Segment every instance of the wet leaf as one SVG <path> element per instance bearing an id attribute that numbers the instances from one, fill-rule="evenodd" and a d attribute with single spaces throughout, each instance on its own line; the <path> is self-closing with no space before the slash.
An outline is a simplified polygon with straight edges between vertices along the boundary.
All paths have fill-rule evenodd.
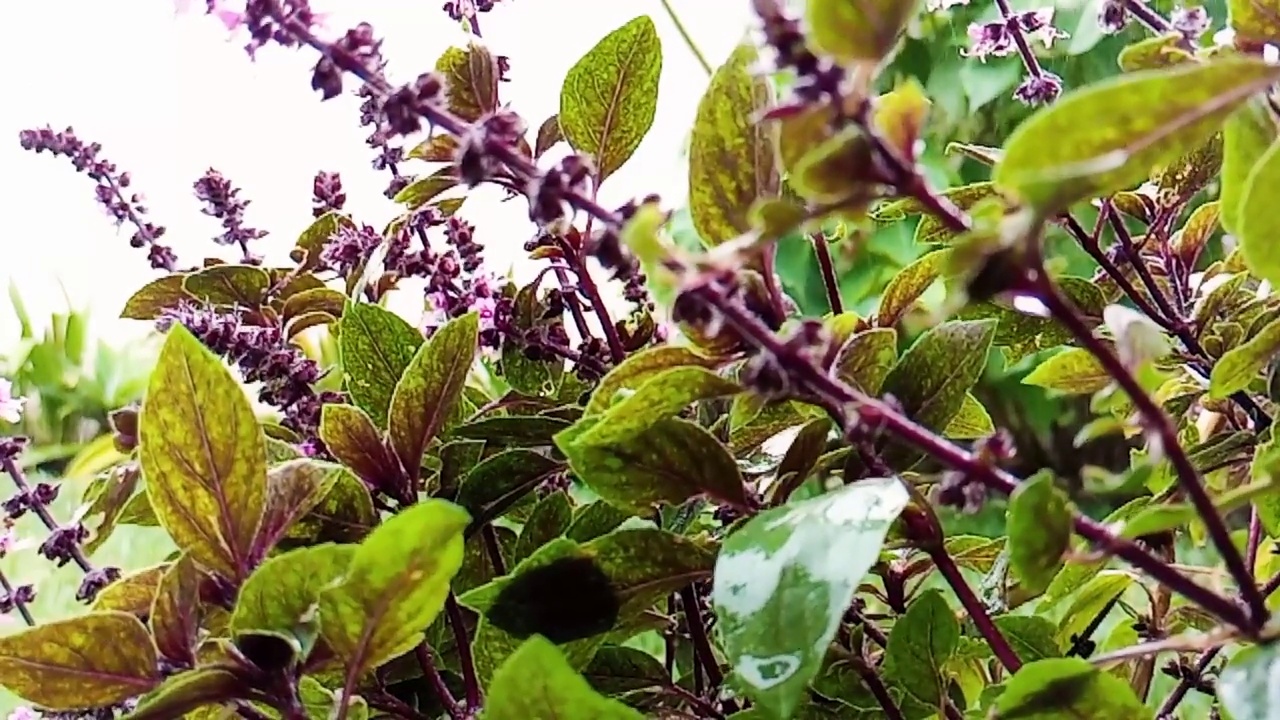
<path id="1" fill-rule="evenodd" d="M 202 576 L 189 554 L 184 554 L 168 568 L 160 580 L 150 614 L 150 625 L 155 644 L 161 655 L 176 663 L 195 664 L 195 650 L 200 630 L 201 614 L 200 585 Z"/>
<path id="2" fill-rule="evenodd" d="M 569 665 L 561 651 L 542 637 L 534 637 L 524 642 L 499 668 L 492 679 L 482 720 L 528 720 L 532 718 L 555 718 L 559 720 L 642 720 L 644 715 L 618 701 L 606 698 L 593 690 L 588 682 Z"/>
<path id="3" fill-rule="evenodd" d="M 960 639 L 959 623 L 939 590 L 929 590 L 922 594 L 908 606 L 907 612 L 895 622 L 888 639 L 883 669 L 885 679 L 900 687 L 915 700 L 931 708 L 941 707 L 942 699 L 947 696 L 946 685 L 948 678 L 943 668 L 956 650 Z"/>
<path id="4" fill-rule="evenodd" d="M 485 115 L 494 112 L 499 106 L 499 71 L 497 61 L 488 49 L 478 42 L 472 41 L 467 49 L 452 47 L 446 50 L 436 63 L 435 68 L 445 79 L 447 106 L 454 115 L 467 122 L 474 122 Z"/>
<path id="5" fill-rule="evenodd" d="M 1090 351 L 1080 348 L 1067 348 L 1043 362 L 1023 379 L 1024 384 L 1046 388 L 1066 394 L 1093 394 L 1110 385 L 1112 379 Z"/>
<path id="6" fill-rule="evenodd" d="M 918 2 L 914 0 L 806 0 L 806 16 L 810 40 L 817 49 L 842 61 L 867 61 L 874 65 L 887 56 L 897 43 L 900 34 L 917 11 Z"/>
<path id="7" fill-rule="evenodd" d="M 1036 592 L 1047 587 L 1063 564 L 1063 555 L 1069 547 L 1072 528 L 1072 516 L 1069 502 L 1061 490 L 1057 488 L 1052 474 L 1042 473 L 1020 484 L 1010 498 L 1007 515 L 1008 545 L 1010 552 L 1010 566 L 1028 592 Z"/>
<path id="8" fill-rule="evenodd" d="M 907 503 L 908 494 L 897 478 L 866 479 L 821 496 L 762 512 L 727 537 L 717 560 L 712 598 L 723 646 L 746 694 L 776 716 L 788 717 L 804 699 L 808 683 L 820 670 L 826 651 L 864 575 L 879 558 L 881 545 L 889 528 Z"/>
<path id="9" fill-rule="evenodd" d="M 459 506 L 432 498 L 407 508 L 381 524 L 354 550 L 344 581 L 321 592 L 322 637 L 355 675 L 409 650 L 422 639 L 423 632 L 443 609 L 451 578 L 460 570 L 463 554 L 462 532 L 471 519 Z"/>
<path id="10" fill-rule="evenodd" d="M 606 179 L 630 158 L 651 126 L 656 112 L 659 79 L 662 68 L 661 44 L 652 20 L 647 16 L 639 16 L 607 35 L 574 65 L 567 74 L 561 91 L 558 118 L 563 136 L 575 150 L 591 155 L 594 159 L 599 180 Z"/>
<path id="11" fill-rule="evenodd" d="M 1210 377 L 1209 394 L 1211 398 L 1226 398 L 1238 391 L 1246 389 L 1250 383 L 1259 377 L 1264 369 L 1280 349 L 1280 319 L 1266 325 L 1255 335 L 1246 342 L 1227 351 L 1214 365 Z"/>
<path id="12" fill-rule="evenodd" d="M 354 404 L 366 412 L 378 427 L 385 427 L 394 388 L 424 341 L 422 334 L 398 316 L 376 305 L 365 303 L 352 303 L 346 309 L 338 325 L 338 348 L 345 381 L 345 387 Z"/>
<path id="13" fill-rule="evenodd" d="M 1062 210 L 1078 201 L 1128 188 L 1147 178 L 1153 167 L 1172 161 L 1206 143 L 1235 109 L 1280 78 L 1280 68 L 1252 59 L 1226 58 L 1185 66 L 1132 73 L 1095 83 L 1070 93 L 1019 125 L 1005 144 L 1005 154 L 992 175 L 996 185 L 1013 192 L 1043 211 Z M 1109 123 L 1101 128 L 1090 120 L 1105 113 Z"/>
<path id="14" fill-rule="evenodd" d="M 268 291 L 271 285 L 271 279 L 268 273 L 259 267 L 240 265 L 215 265 L 187 276 L 184 282 L 184 291 L 203 302 L 215 305 L 235 306 L 250 309 L 258 309 L 266 300 Z"/>
<path id="15" fill-rule="evenodd" d="M 69 619 L 50 622 L 0 638 L 0 684 L 27 702 L 52 711 L 83 710 L 117 703 L 152 689 L 160 682 L 155 648 L 145 626 L 133 615 L 115 612 L 96 612 Z"/>
<path id="16" fill-rule="evenodd" d="M 151 320 L 160 316 L 163 311 L 175 308 L 184 302 L 193 302 L 194 298 L 184 290 L 185 274 L 171 274 L 152 281 L 137 291 L 128 299 L 120 315 L 122 319 Z"/>
<path id="17" fill-rule="evenodd" d="M 417 474 L 428 443 L 438 434 L 461 399 L 464 386 L 477 352 L 479 329 L 478 315 L 473 312 L 452 320 L 436 331 L 428 342 L 420 347 L 395 387 L 390 406 L 388 418 L 389 439 L 403 466 L 412 478 Z"/>
<path id="18" fill-rule="evenodd" d="M 659 503 L 678 504 L 704 493 L 742 508 L 747 503 L 742 476 L 732 455 L 713 435 L 696 424 L 676 418 L 664 418 L 644 428 L 631 431 L 627 436 L 605 443 L 568 442 L 559 444 L 577 477 L 603 499 L 630 512 L 640 515 L 648 514 Z"/>
<path id="19" fill-rule="evenodd" d="M 756 119 L 760 112 L 772 103 L 772 87 L 768 78 L 752 70 L 759 56 L 753 44 L 742 44 L 715 73 L 708 88 L 699 103 L 690 143 L 688 185 L 690 189 L 689 206 L 695 230 L 705 243 L 713 247 L 751 230 L 749 214 L 755 200 L 777 196 L 780 179 L 776 165 L 770 130 Z"/>
<path id="20" fill-rule="evenodd" d="M 1137 720 L 1150 720 L 1154 714 L 1138 700 L 1128 682 L 1095 667 L 1086 660 L 1079 658 L 1052 658 L 1027 663 L 1007 682 L 1004 691 L 995 702 L 991 716 L 994 720 L 1018 718 L 1022 720 L 1068 718 L 1122 718 Z"/>
<path id="21" fill-rule="evenodd" d="M 147 495 L 159 521 L 180 549 L 187 550 L 196 561 L 233 579 L 243 579 L 250 571 L 250 559 L 266 501 L 265 437 L 242 387 L 216 357 L 182 326 L 175 326 L 168 334 L 150 381 L 140 418 L 139 455 L 146 482 Z"/>

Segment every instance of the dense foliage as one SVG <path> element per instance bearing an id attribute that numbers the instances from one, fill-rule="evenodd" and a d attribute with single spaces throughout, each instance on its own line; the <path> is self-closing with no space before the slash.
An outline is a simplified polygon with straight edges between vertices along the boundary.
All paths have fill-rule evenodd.
<path id="1" fill-rule="evenodd" d="M 18 490 L 3 506 L 9 521 L 34 513 L 48 530 L 38 550 L 52 562 L 81 567 L 84 614 L 44 623 L 29 608 L 36 588 L 0 575 L 4 607 L 30 626 L 0 638 L 0 684 L 30 702 L 22 717 L 469 718 L 1069 718 L 1280 717 L 1272 688 L 1280 670 L 1272 594 L 1280 587 L 1280 455 L 1270 429 L 1280 393 L 1277 223 L 1280 2 L 1230 0 L 1227 31 L 1213 35 L 1214 9 L 1104 0 L 1065 33 L 1051 8 L 1012 8 L 1006 0 L 806 0 L 797 16 L 780 0 L 753 0 L 760 32 L 715 70 L 692 125 L 688 211 L 673 217 L 656 195 L 606 209 L 595 191 L 633 157 L 657 110 L 663 51 L 651 20 L 641 15 L 600 40 L 566 75 L 558 114 L 534 127 L 500 99 L 510 62 L 482 44 L 479 23 L 499 2 L 447 2 L 475 38 L 405 85 L 389 81 L 375 30 L 363 24 L 329 39 L 305 0 L 250 0 L 240 9 L 209 0 L 208 13 L 249 37 L 249 55 L 276 46 L 315 53 L 312 87 L 328 100 L 356 84 L 371 148 L 403 213 L 380 231 L 348 213 L 340 176 L 317 172 L 314 213 L 286 267 L 264 266 L 238 189 L 213 169 L 193 186 L 236 259 L 184 264 L 166 244 L 122 171 L 69 129 L 22 132 L 24 148 L 69 157 L 161 275 L 132 296 L 122 313 L 166 332 L 143 402 L 112 412 L 113 443 L 124 457 L 90 486 L 81 515 L 63 522 L 48 512 L 59 486 L 26 479 L 21 436 L 0 440 L 0 462 Z M 1083 454 L 1071 477 L 1027 458 L 1024 438 L 998 423 L 978 388 L 991 365 L 1031 364 L 1021 383 L 1077 400 L 1088 416 L 1066 443 Z M 491 183 L 528 202 L 532 236 L 524 249 L 546 269 L 522 288 L 488 270 L 465 190 Z M 127 571 L 95 563 L 94 548 L 128 525 L 162 527 L 177 549 L 168 563 Z M 839 263 L 906 229 L 919 252 L 853 299 Z M 1078 53 L 1107 51 L 1119 72 L 1091 78 L 1040 56 L 1088 27 Z M 985 86 L 945 80 L 986 59 L 1016 61 L 1014 74 Z M 998 503 L 1005 516 L 994 538 L 955 531 L 963 517 Z M 384 307 L 388 294 L 423 292 L 425 317 L 407 321 Z M 803 271 L 779 278 L 780 246 L 811 257 L 809 298 Z M 336 341 L 336 361 L 303 351 L 299 338 L 322 329 Z M 605 279 L 619 281 L 630 314 L 615 318 L 605 301 Z M 18 420 L 23 400 L 0 385 L 0 419 Z M 1104 441 L 1122 450 L 1118 461 L 1094 464 L 1084 449 Z M 959 47 L 936 41 L 958 16 L 971 21 Z M 259 418 L 241 380 L 276 414 Z M 922 314 L 920 300 L 940 286 L 944 300 Z M 1002 117 L 972 120 L 999 95 Z"/>

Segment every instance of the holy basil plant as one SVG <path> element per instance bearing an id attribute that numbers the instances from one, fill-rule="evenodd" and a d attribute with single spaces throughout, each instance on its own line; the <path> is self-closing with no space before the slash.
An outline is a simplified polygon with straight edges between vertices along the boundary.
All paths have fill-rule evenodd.
<path id="1" fill-rule="evenodd" d="M 302 222 L 288 264 L 265 263 L 238 187 L 213 169 L 192 186 L 233 257 L 180 261 L 118 167 L 70 129 L 23 131 L 24 148 L 69 158 L 159 274 L 127 300 L 122 317 L 155 324 L 164 342 L 143 401 L 111 415 L 119 461 L 90 484 L 74 517 L 54 517 L 59 484 L 26 476 L 19 436 L 0 441 L 1 465 L 13 482 L 0 553 L 34 552 L 77 570 L 79 612 L 55 613 L 22 577 L 0 576 L 13 628 L 0 637 L 0 684 L 23 702 L 12 717 L 484 720 L 675 718 L 922 720 L 1280 718 L 1275 592 L 1280 586 L 1280 454 L 1272 425 L 1280 403 L 1280 214 L 1278 0 L 1233 0 L 1224 8 L 1108 0 L 1060 25 L 1054 9 L 987 0 L 754 0 L 759 44 L 744 43 L 713 68 L 691 123 L 687 206 L 675 220 L 655 194 L 612 208 L 598 201 L 600 185 L 638 157 L 658 113 L 664 51 L 654 20 L 638 16 L 600 40 L 566 72 L 555 116 L 529 120 L 503 98 L 513 64 L 480 40 L 481 18 L 499 21 L 505 2 L 445 3 L 472 37 L 407 84 L 391 83 L 376 30 L 363 23 L 330 40 L 306 1 L 212 2 L 207 10 L 248 39 L 250 54 L 298 50 L 315 60 L 310 84 L 327 100 L 355 87 L 371 150 L 400 212 L 380 223 L 351 213 L 339 173 L 315 174 L 313 216 Z M 967 34 L 965 73 L 989 59 L 1022 78 L 1002 86 L 1028 112 L 1008 136 L 933 148 L 940 76 L 905 71 L 914 42 Z M 528 261 L 543 269 L 523 286 L 492 272 L 467 205 L 470 189 L 492 183 L 528 204 Z M 1058 44 L 1122 33 L 1134 42 L 1108 59 L 1120 74 L 1072 87 L 1057 74 Z M 868 267 L 888 233 L 914 244 L 861 313 L 847 307 L 843 281 L 851 259 Z M 805 315 L 784 291 L 777 248 L 796 241 L 813 254 L 828 312 Z M 161 564 L 114 567 L 99 556 L 108 538 L 144 534 L 172 550 Z M 422 317 L 400 317 L 385 300 L 425 289 Z M 943 188 L 924 156 L 978 179 Z M 0 383 L 0 419 L 18 421 L 24 403 Z M 1068 274 L 1065 246 L 1088 264 Z"/>

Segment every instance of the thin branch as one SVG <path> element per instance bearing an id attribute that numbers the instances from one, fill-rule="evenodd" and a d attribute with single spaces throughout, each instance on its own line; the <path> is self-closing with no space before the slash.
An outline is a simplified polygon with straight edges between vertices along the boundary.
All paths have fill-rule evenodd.
<path id="1" fill-rule="evenodd" d="M 839 284 L 828 243 L 825 236 L 822 232 L 813 232 L 810 237 L 819 266 L 831 313 L 837 315 L 843 313 L 843 306 Z"/>
<path id="2" fill-rule="evenodd" d="M 464 717 L 465 713 L 447 686 L 435 663 L 434 650 L 423 640 L 415 649 L 415 656 L 426 678 L 437 698 L 444 707 L 448 715 L 455 720 L 460 720 Z"/>
<path id="3" fill-rule="evenodd" d="M 465 621 L 465 615 L 451 590 L 446 599 L 445 607 L 449 623 L 454 635 L 463 676 L 467 709 L 471 713 L 477 713 L 482 704 L 482 696 Z"/>
<path id="4" fill-rule="evenodd" d="M 15 588 L 1 570 L 0 573 L 0 587 L 19 612 L 26 624 L 31 627 L 35 627 L 36 623 L 32 614 L 28 606 L 16 593 Z"/>
<path id="5" fill-rule="evenodd" d="M 1000 663 L 1011 673 L 1015 673 L 1022 667 L 1022 662 L 994 622 L 961 573 L 959 568 L 946 550 L 941 548 L 931 553 L 934 564 L 951 588 Z"/>
<path id="6" fill-rule="evenodd" d="M 669 0 L 661 0 L 662 6 L 680 34 L 686 46 L 694 56 L 709 78 L 714 74 L 713 69 L 695 42 L 678 16 Z"/>

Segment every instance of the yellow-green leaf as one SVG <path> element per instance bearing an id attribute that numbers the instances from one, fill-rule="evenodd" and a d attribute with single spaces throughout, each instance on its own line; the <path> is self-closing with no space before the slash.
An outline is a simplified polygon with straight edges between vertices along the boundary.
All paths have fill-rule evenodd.
<path id="1" fill-rule="evenodd" d="M 443 608 L 451 580 L 461 567 L 464 547 L 462 532 L 470 521 L 468 512 L 444 500 L 432 499 L 411 506 L 380 525 L 355 550 L 343 582 L 321 593 L 319 616 L 323 619 L 321 632 L 329 647 L 346 662 L 353 676 L 411 649 Z"/>
<path id="2" fill-rule="evenodd" d="M 1272 0 L 1227 0 L 1228 25 L 1235 33 L 1235 45 L 1240 46 L 1259 46 L 1269 43 L 1280 42 L 1280 4 Z"/>
<path id="3" fill-rule="evenodd" d="M 160 682 L 155 648 L 144 625 L 134 615 L 118 612 L 95 612 L 66 620 L 44 623 L 32 628 L 0 638 L 0 684 L 29 703 L 54 711 L 81 710 L 114 704 L 149 691 Z"/>
<path id="4" fill-rule="evenodd" d="M 1101 390 L 1111 383 L 1111 378 L 1092 353 L 1082 348 L 1067 348 L 1041 364 L 1023 379 L 1024 384 L 1047 388 L 1067 394 L 1091 394 Z"/>
<path id="5" fill-rule="evenodd" d="M 187 550 L 197 562 L 232 579 L 241 580 L 248 574 L 253 545 L 263 513 L 266 496 L 266 439 L 243 389 L 221 362 L 182 326 L 175 326 L 168 334 L 151 379 L 141 413 L 139 433 L 139 455 L 150 503 L 159 521 L 180 549 Z"/>
<path id="6" fill-rule="evenodd" d="M 1213 367 L 1210 379 L 1210 397 L 1215 398 L 1226 398 L 1238 391 L 1245 389 L 1262 371 L 1280 349 L 1280 320 L 1275 320 L 1265 326 L 1253 337 L 1243 344 L 1233 348 L 1224 354 Z"/>
<path id="7" fill-rule="evenodd" d="M 656 111 L 659 79 L 662 67 L 661 44 L 652 20 L 647 16 L 639 16 L 607 35 L 570 69 L 562 86 L 558 119 L 563 136 L 575 150 L 590 154 L 595 160 L 598 177 L 601 182 L 623 165 L 633 154 L 652 124 Z"/>
<path id="8" fill-rule="evenodd" d="M 942 274 L 951 255 L 950 249 L 941 249 L 924 255 L 901 270 L 890 280 L 881 297 L 876 324 L 882 327 L 892 327 L 933 284 Z"/>
<path id="9" fill-rule="evenodd" d="M 1280 283 L 1280 246 L 1276 242 L 1280 228 L 1280 219 L 1275 210 L 1280 187 L 1280 141 L 1275 141 L 1265 153 L 1259 158 L 1247 177 L 1238 209 L 1237 231 L 1241 252 L 1246 264 L 1253 274 L 1274 284 Z"/>
<path id="10" fill-rule="evenodd" d="M 442 74 L 446 81 L 446 93 L 448 105 L 451 112 L 467 122 L 474 122 L 484 115 L 493 112 L 499 105 L 499 72 L 496 59 L 486 47 L 474 41 L 465 49 L 451 46 L 436 62 L 436 71 Z"/>
<path id="11" fill-rule="evenodd" d="M 482 720 L 531 720 L 535 718 L 555 718 L 559 720 L 640 720 L 645 716 L 621 702 L 599 695 L 582 676 L 575 672 L 557 647 L 539 635 L 527 640 L 507 658 L 494 674 Z"/>
<path id="12" fill-rule="evenodd" d="M 750 230 L 749 212 L 755 200 L 774 196 L 778 193 L 779 177 L 775 162 L 771 131 L 756 120 L 759 112 L 772 102 L 772 87 L 768 78 L 752 71 L 758 55 L 753 45 L 743 44 L 734 51 L 726 63 L 717 70 L 699 104 L 693 129 L 689 154 L 689 203 L 693 222 L 699 236 L 710 245 L 718 245 Z"/>
<path id="13" fill-rule="evenodd" d="M 1063 209 L 1079 201 L 1128 188 L 1146 179 L 1154 167 L 1173 161 L 1207 142 L 1236 108 L 1280 78 L 1280 68 L 1257 59 L 1223 58 L 1200 64 L 1131 73 L 1096 83 L 1070 93 L 1022 123 L 1005 144 L 1005 154 L 992 175 L 995 184 L 1046 212 Z M 1095 119 L 1106 116 L 1108 122 L 1100 126 Z"/>
<path id="14" fill-rule="evenodd" d="M 715 363 L 683 347 L 673 346 L 662 346 L 641 351 L 630 356 L 607 374 L 593 392 L 585 410 L 586 415 L 604 413 L 624 392 L 627 396 L 646 381 L 666 370 L 677 367 L 689 366 L 710 367 Z"/>
<path id="15" fill-rule="evenodd" d="M 890 53 L 897 43 L 900 34 L 917 11 L 918 0 L 807 0 L 806 16 L 810 39 L 818 50 L 843 61 L 867 61 L 877 63 Z"/>
<path id="16" fill-rule="evenodd" d="M 959 410 L 947 425 L 943 433 L 944 437 L 952 439 L 971 440 L 986 437 L 995 432 L 994 423 L 985 407 L 970 393 L 966 393 Z"/>

